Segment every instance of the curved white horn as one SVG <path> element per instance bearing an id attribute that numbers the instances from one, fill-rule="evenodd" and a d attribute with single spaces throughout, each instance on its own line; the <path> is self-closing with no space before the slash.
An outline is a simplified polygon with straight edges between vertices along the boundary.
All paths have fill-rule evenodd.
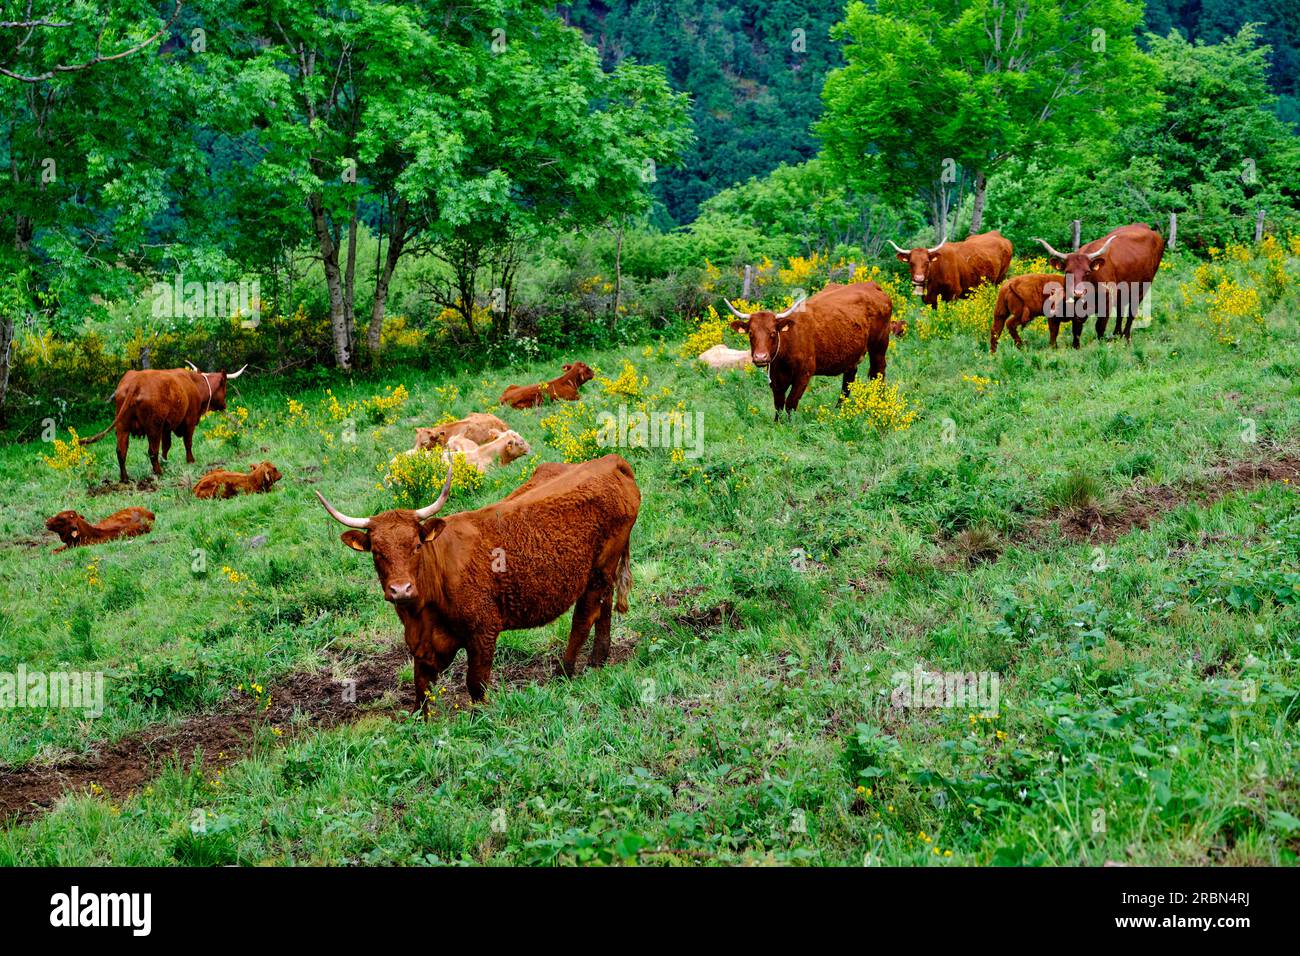
<path id="1" fill-rule="evenodd" d="M 186 363 L 194 372 L 202 374 L 199 370 L 193 363 L 186 359 Z"/>
<path id="2" fill-rule="evenodd" d="M 227 381 L 233 380 L 239 377 L 247 369 L 248 365 L 246 363 L 240 370 L 235 373 L 227 375 Z"/>
<path id="3" fill-rule="evenodd" d="M 439 497 L 430 505 L 415 511 L 416 520 L 423 521 L 435 515 L 445 504 L 449 497 L 453 475 L 453 469 L 449 461 L 447 477 Z"/>
<path id="4" fill-rule="evenodd" d="M 1048 252 L 1053 256 L 1064 260 L 1066 256 L 1055 249 L 1043 239 L 1035 237 L 1032 237 L 1034 241 L 1038 242 L 1043 245 Z"/>
<path id="5" fill-rule="evenodd" d="M 344 525 L 351 528 L 364 530 L 370 528 L 370 518 L 355 518 L 342 513 L 335 509 L 319 491 L 314 491 L 316 495 L 326 510 L 335 520 Z"/>
<path id="6" fill-rule="evenodd" d="M 927 251 L 932 254 L 936 252 L 946 244 L 946 236 L 939 244 L 934 247 L 928 249 Z"/>
<path id="7" fill-rule="evenodd" d="M 752 314 L 742 312 L 736 309 L 730 302 L 724 298 L 724 302 L 733 315 L 743 320 L 749 320 Z"/>
<path id="8" fill-rule="evenodd" d="M 786 310 L 776 315 L 776 319 L 780 320 L 788 317 L 797 311 L 800 310 L 807 298 L 806 294 L 798 300 L 790 307 Z"/>
<path id="9" fill-rule="evenodd" d="M 1114 240 L 1115 236 L 1111 236 L 1106 242 L 1103 247 L 1096 252 L 1087 254 L 1090 261 L 1105 254 Z"/>
<path id="10" fill-rule="evenodd" d="M 887 240 L 892 247 L 899 253 L 906 255 L 910 251 L 899 246 L 891 240 Z"/>

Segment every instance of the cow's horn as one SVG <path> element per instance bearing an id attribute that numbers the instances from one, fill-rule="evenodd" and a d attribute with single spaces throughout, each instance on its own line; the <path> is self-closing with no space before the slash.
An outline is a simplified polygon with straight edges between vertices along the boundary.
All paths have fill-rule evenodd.
<path id="1" fill-rule="evenodd" d="M 239 377 L 247 369 L 248 365 L 246 363 L 240 370 L 235 373 L 227 375 L 227 380 L 233 380 Z"/>
<path id="2" fill-rule="evenodd" d="M 342 513 L 335 509 L 319 491 L 314 492 L 329 514 L 338 522 L 350 528 L 365 530 L 370 527 L 370 518 L 355 518 Z"/>
<path id="3" fill-rule="evenodd" d="M 786 310 L 776 315 L 776 319 L 780 320 L 788 317 L 801 309 L 807 297 L 806 295 L 800 298 L 790 307 Z"/>
<path id="4" fill-rule="evenodd" d="M 1109 248 L 1115 237 L 1111 236 L 1106 242 L 1101 249 L 1094 253 L 1089 253 L 1088 257 L 1090 261 L 1104 255 Z"/>
<path id="5" fill-rule="evenodd" d="M 899 246 L 891 240 L 887 240 L 892 247 L 899 253 L 906 255 L 910 251 Z"/>
<path id="6" fill-rule="evenodd" d="M 450 493 L 453 475 L 453 469 L 449 461 L 448 468 L 448 473 L 441 492 L 437 500 L 430 505 L 414 512 L 417 520 L 423 521 L 435 515 L 447 502 Z"/>
<path id="7" fill-rule="evenodd" d="M 1056 250 L 1042 238 L 1033 237 L 1034 241 L 1039 242 L 1048 251 L 1051 256 L 1064 260 L 1066 256 Z"/>
<path id="8" fill-rule="evenodd" d="M 736 309 L 730 302 L 724 298 L 724 302 L 733 315 L 743 320 L 749 320 L 752 314 L 742 312 Z"/>
<path id="9" fill-rule="evenodd" d="M 946 244 L 946 236 L 939 244 L 934 247 L 928 249 L 927 251 L 931 254 L 936 252 Z"/>
<path id="10" fill-rule="evenodd" d="M 186 359 L 186 365 L 188 365 L 191 369 L 197 373 L 199 370 L 193 363 Z"/>

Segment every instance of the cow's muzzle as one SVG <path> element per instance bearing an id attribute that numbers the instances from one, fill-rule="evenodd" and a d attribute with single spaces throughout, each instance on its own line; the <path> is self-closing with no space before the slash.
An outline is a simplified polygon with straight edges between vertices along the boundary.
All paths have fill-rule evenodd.
<path id="1" fill-rule="evenodd" d="M 771 358 L 767 353 L 757 354 L 756 352 L 752 357 L 753 364 L 758 367 L 765 367 L 770 364 Z"/>
<path id="2" fill-rule="evenodd" d="M 413 583 L 408 582 L 401 583 L 390 583 L 385 590 L 385 599 L 395 604 L 409 604 L 415 600 L 416 594 Z"/>

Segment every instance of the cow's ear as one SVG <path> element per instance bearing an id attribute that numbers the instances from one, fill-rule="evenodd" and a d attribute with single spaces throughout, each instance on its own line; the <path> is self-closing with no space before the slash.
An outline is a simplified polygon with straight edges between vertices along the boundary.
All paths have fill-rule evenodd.
<path id="1" fill-rule="evenodd" d="M 747 334 L 749 329 L 748 321 L 736 319 L 730 322 L 730 327 L 735 331 Z"/>
<path id="2" fill-rule="evenodd" d="M 1095 259 L 1091 260 L 1089 267 L 1090 271 L 1094 272 L 1101 268 L 1105 264 L 1106 260 L 1103 256 Z"/>
<path id="3" fill-rule="evenodd" d="M 567 371 L 571 370 L 573 366 L 572 363 L 567 363 L 562 366 L 562 370 Z"/>
<path id="4" fill-rule="evenodd" d="M 789 330 L 793 325 L 795 321 L 793 317 L 788 317 L 777 322 L 775 328 L 777 332 L 783 332 Z"/>
<path id="5" fill-rule="evenodd" d="M 905 253 L 900 252 L 896 254 L 896 259 L 901 262 L 905 263 L 909 262 L 909 256 Z"/>
<path id="6" fill-rule="evenodd" d="M 359 530 L 348 530 L 340 536 L 341 540 L 349 547 L 360 552 L 369 552 L 371 548 L 370 538 L 367 532 Z"/>
<path id="7" fill-rule="evenodd" d="M 74 538 L 79 537 L 80 533 L 77 529 L 73 528 L 70 532 L 70 536 Z"/>
<path id="8" fill-rule="evenodd" d="M 1049 264 L 1054 270 L 1061 271 L 1065 271 L 1066 264 L 1063 258 L 1053 256 L 1049 258 Z"/>
<path id="9" fill-rule="evenodd" d="M 446 522 L 441 518 L 435 517 L 421 525 L 420 532 L 421 542 L 427 542 L 433 540 L 444 529 Z"/>

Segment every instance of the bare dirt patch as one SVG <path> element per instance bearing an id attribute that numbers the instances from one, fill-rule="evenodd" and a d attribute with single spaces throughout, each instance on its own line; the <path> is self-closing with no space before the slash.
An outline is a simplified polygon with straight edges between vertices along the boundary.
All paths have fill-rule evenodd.
<path id="1" fill-rule="evenodd" d="M 1249 490 L 1270 482 L 1285 482 L 1300 486 L 1300 456 L 1284 455 L 1260 461 L 1239 461 L 1215 467 L 1200 481 L 1183 485 L 1147 485 L 1127 489 L 1112 501 L 1078 508 L 1062 509 L 1031 525 L 1021 539 L 1038 540 L 1057 531 L 1072 542 L 1110 543 L 1135 529 L 1145 529 L 1169 512 L 1188 504 L 1209 505 L 1231 493 Z"/>
<path id="2" fill-rule="evenodd" d="M 53 807 L 64 793 L 89 791 L 93 785 L 119 800 L 140 789 L 170 762 L 188 768 L 198 755 L 225 764 L 249 755 L 260 727 L 279 726 L 288 731 L 304 725 L 323 730 L 374 715 L 404 717 L 416 706 L 413 684 L 399 684 L 398 673 L 410 660 L 406 647 L 398 645 L 377 656 L 346 665 L 342 660 L 322 670 L 289 674 L 266 689 L 272 706 L 262 707 L 250 695 L 233 696 L 214 712 L 192 716 L 177 724 L 156 725 L 104 746 L 95 754 L 52 765 L 36 765 L 0 770 L 0 820 L 12 826 Z M 555 676 L 555 653 L 513 656 L 499 651 L 491 685 L 497 691 L 550 682 Z M 432 719 L 474 709 L 465 686 L 466 662 L 463 653 L 440 678 Z M 631 657 L 636 643 L 614 642 L 608 664 L 622 663 Z"/>

